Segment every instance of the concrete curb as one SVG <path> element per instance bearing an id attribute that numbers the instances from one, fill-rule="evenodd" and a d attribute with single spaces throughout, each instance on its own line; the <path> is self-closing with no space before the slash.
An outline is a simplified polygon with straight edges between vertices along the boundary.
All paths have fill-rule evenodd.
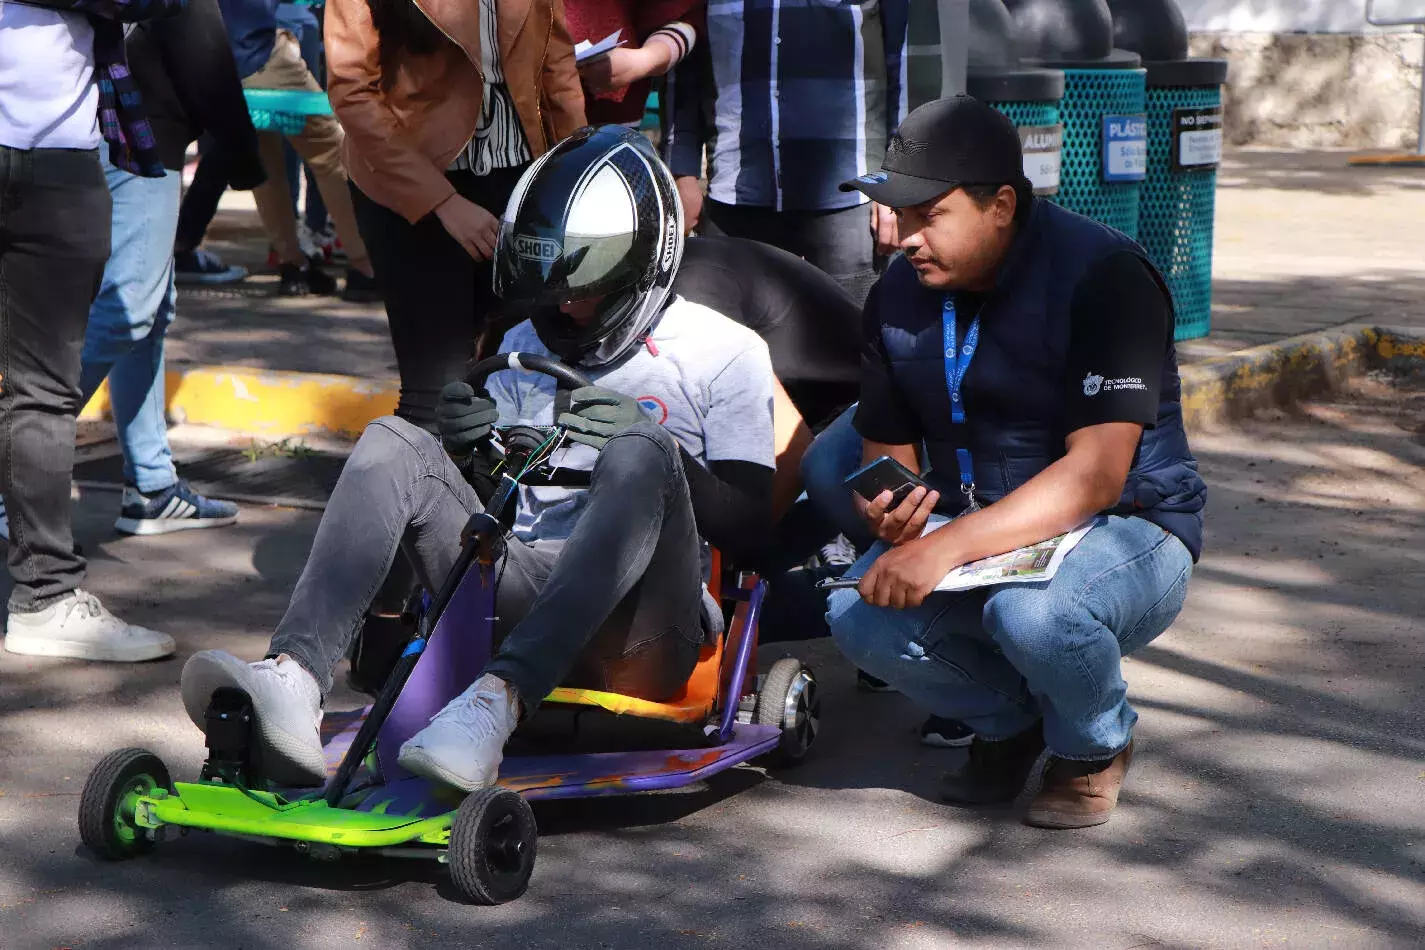
<path id="1" fill-rule="evenodd" d="M 1425 330 L 1354 324 L 1300 336 L 1188 365 L 1182 371 L 1184 419 L 1192 429 L 1210 426 L 1335 390 L 1349 377 L 1404 360 L 1425 361 Z M 174 420 L 249 433 L 256 437 L 277 439 L 301 436 L 355 437 L 372 420 L 395 410 L 399 386 L 396 380 L 371 380 L 339 375 L 273 371 L 231 366 L 203 366 L 167 371 L 167 407 Z M 81 417 L 101 419 L 108 413 L 107 389 L 101 388 Z"/>
<path id="2" fill-rule="evenodd" d="M 1191 429 L 1224 424 L 1265 408 L 1277 408 L 1339 389 L 1352 376 L 1408 361 L 1425 360 L 1425 330 L 1351 323 L 1334 329 L 1294 337 L 1185 366 L 1182 371 L 1184 420 Z"/>

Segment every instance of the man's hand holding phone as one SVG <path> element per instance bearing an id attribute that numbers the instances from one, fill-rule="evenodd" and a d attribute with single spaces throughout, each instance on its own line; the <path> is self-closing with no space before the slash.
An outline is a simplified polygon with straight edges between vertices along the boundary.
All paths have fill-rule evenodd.
<path id="1" fill-rule="evenodd" d="M 894 505 L 895 499 L 894 493 L 887 489 L 868 502 L 857 496 L 856 500 L 863 517 L 877 538 L 894 547 L 919 538 L 941 494 L 922 485 L 913 489 L 898 505 Z"/>
<path id="2" fill-rule="evenodd" d="M 847 478 L 846 483 L 853 490 L 855 503 L 863 518 L 878 539 L 894 547 L 919 537 L 940 498 L 940 493 L 928 488 L 919 478 L 893 459 L 884 455 Z"/>

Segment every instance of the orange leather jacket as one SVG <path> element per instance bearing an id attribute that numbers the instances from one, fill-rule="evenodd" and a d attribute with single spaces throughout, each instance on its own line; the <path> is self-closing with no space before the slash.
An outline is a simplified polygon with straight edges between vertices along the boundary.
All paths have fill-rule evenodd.
<path id="1" fill-rule="evenodd" d="M 331 105 L 345 131 L 344 158 L 349 176 L 366 196 L 415 223 L 456 192 L 444 172 L 472 137 L 482 110 L 483 80 L 478 67 L 480 21 L 477 0 L 411 0 L 451 42 L 428 56 L 399 55 L 382 76 L 378 34 L 373 25 L 367 0 L 328 0 L 324 34 Z M 585 124 L 583 94 L 565 21 L 563 0 L 497 0 L 497 20 L 504 75 L 533 157 Z M 498 216 L 504 209 L 488 209 Z"/>

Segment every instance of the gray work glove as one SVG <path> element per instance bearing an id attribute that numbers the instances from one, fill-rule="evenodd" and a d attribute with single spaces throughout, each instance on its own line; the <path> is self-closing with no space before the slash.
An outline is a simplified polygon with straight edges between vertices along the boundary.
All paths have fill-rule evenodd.
<path id="1" fill-rule="evenodd" d="M 640 422 L 650 420 L 634 398 L 597 386 L 578 388 L 572 392 L 570 410 L 558 416 L 557 423 L 566 429 L 570 440 L 582 443 L 601 450 L 613 436 Z"/>
<path id="2" fill-rule="evenodd" d="M 436 412 L 438 429 L 443 446 L 453 458 L 462 459 L 471 455 L 481 443 L 489 439 L 499 415 L 496 405 L 484 392 L 478 394 L 467 382 L 460 380 L 448 384 L 442 389 Z"/>

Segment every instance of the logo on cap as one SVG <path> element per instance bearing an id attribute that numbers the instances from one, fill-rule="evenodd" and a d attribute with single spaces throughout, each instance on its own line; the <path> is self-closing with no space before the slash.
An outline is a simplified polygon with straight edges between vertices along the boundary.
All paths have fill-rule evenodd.
<path id="1" fill-rule="evenodd" d="M 911 158 L 927 150 L 928 146 L 924 143 L 905 140 L 901 135 L 897 134 L 892 137 L 887 149 L 887 158 L 899 160 Z"/>
<path id="2" fill-rule="evenodd" d="M 547 263 L 558 260 L 562 255 L 562 249 L 559 243 L 553 239 L 534 235 L 515 235 L 515 251 L 518 256 L 528 259 Z"/>

